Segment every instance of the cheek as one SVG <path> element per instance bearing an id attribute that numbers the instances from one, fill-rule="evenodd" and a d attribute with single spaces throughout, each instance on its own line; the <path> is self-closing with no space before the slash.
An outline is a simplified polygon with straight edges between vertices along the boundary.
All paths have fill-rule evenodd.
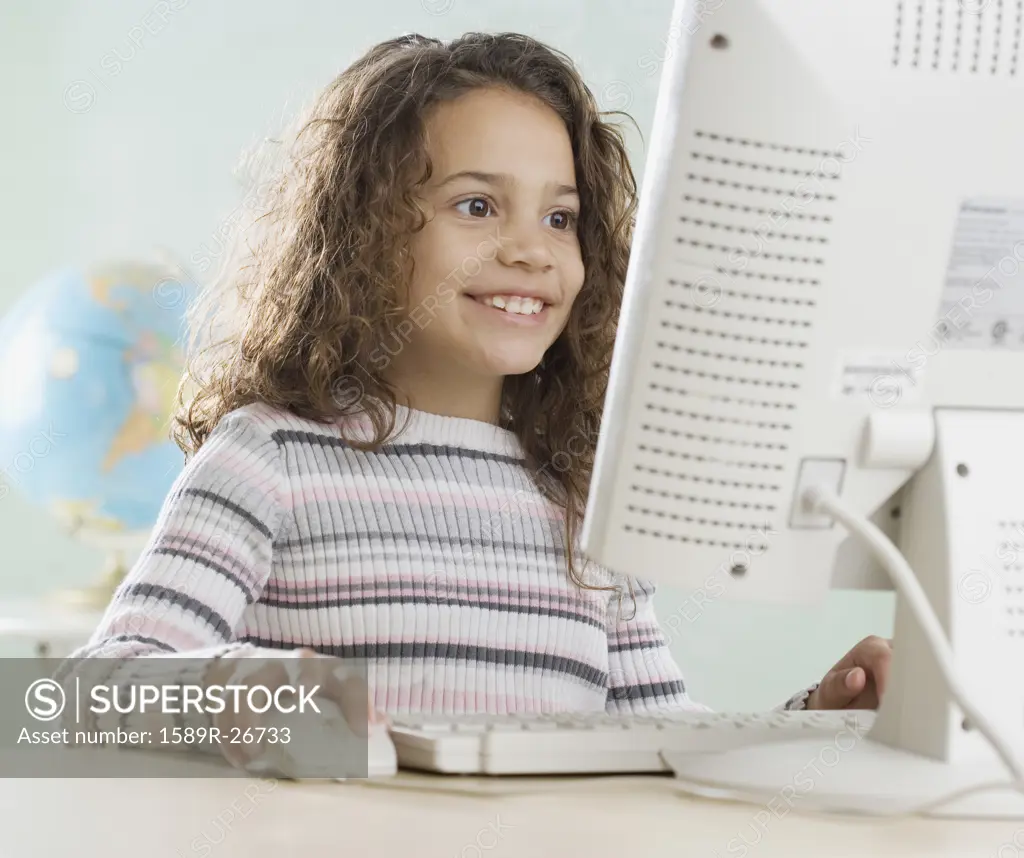
<path id="1" fill-rule="evenodd" d="M 560 330 L 564 330 L 574 309 L 583 286 L 585 271 L 582 261 L 577 257 L 575 263 L 568 265 L 563 271 L 563 287 L 566 300 L 562 312 Z"/>
<path id="2" fill-rule="evenodd" d="M 430 294 L 436 292 L 447 274 L 440 252 L 443 248 L 443 243 L 438 240 L 429 223 L 425 228 L 410 241 L 411 270 L 412 274 L 408 281 L 408 301 L 414 305 L 420 302 Z"/>
<path id="3" fill-rule="evenodd" d="M 416 269 L 411 285 L 412 296 L 421 299 L 427 295 L 459 288 L 461 284 L 474 278 L 487 263 L 489 257 L 480 253 L 481 244 L 480 235 L 444 224 L 443 218 L 430 221 L 411 243 L 410 250 Z"/>
<path id="4" fill-rule="evenodd" d="M 573 257 L 568 260 L 564 269 L 565 273 L 564 275 L 565 291 L 567 296 L 574 300 L 581 290 L 585 279 L 585 268 L 581 257 L 578 250 Z"/>

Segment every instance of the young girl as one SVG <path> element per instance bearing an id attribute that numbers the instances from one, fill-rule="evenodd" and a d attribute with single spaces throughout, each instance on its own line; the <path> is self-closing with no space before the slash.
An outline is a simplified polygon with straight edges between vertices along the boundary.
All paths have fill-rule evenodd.
<path id="1" fill-rule="evenodd" d="M 228 271 L 235 323 L 221 318 L 221 339 L 193 356 L 189 379 L 194 391 L 176 418 L 176 438 L 190 458 L 165 503 L 147 547 L 117 593 L 92 641 L 74 656 L 150 658 L 168 654 L 214 656 L 219 681 L 229 682 L 249 657 L 284 650 L 329 657 L 314 660 L 324 671 L 349 659 L 366 659 L 366 686 L 335 690 L 345 706 L 368 689 L 371 709 L 384 713 L 469 712 L 641 711 L 695 708 L 654 616 L 653 587 L 583 562 L 575 548 L 597 440 L 633 225 L 635 183 L 620 133 L 602 120 L 593 96 L 565 56 L 523 35 L 470 34 L 449 43 L 412 34 L 378 44 L 321 93 L 274 193 L 259 241 L 249 241 L 250 260 Z M 868 638 L 809 693 L 811 707 L 874 707 L 884 681 L 888 642 Z M 807 691 L 787 705 L 803 706 Z"/>

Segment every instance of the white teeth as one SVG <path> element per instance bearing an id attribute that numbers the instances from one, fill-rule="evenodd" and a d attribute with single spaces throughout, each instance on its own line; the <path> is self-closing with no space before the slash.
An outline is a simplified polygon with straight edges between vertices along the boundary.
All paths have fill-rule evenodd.
<path id="1" fill-rule="evenodd" d="M 545 303 L 540 299 L 516 296 L 485 296 L 480 299 L 482 303 L 519 315 L 530 315 L 542 312 Z"/>

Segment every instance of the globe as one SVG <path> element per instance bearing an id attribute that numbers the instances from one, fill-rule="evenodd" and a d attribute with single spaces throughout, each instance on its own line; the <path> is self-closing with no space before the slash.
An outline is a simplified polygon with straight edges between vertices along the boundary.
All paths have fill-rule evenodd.
<path id="1" fill-rule="evenodd" d="M 163 501 L 183 465 L 185 456 L 169 438 L 170 418 L 183 366 L 187 332 L 184 313 L 195 294 L 188 281 L 160 264 L 109 260 L 84 269 L 57 270 L 32 288 L 0 319 L 0 497 L 14 490 L 51 513 L 85 539 L 102 547 L 140 545 L 153 527 Z"/>

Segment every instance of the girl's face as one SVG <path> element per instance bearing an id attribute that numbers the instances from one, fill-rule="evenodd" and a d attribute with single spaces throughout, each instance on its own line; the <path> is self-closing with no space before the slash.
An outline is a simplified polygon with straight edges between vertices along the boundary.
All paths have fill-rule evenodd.
<path id="1" fill-rule="evenodd" d="M 434 168 L 429 184 L 420 192 L 430 222 L 410 240 L 410 252 L 416 266 L 406 299 L 403 349 L 395 355 L 396 342 L 387 348 L 398 368 L 417 376 L 425 373 L 463 383 L 531 372 L 561 332 L 585 277 L 576 227 L 580 209 L 571 144 L 565 125 L 548 106 L 528 97 L 495 89 L 480 89 L 438 106 L 426 122 L 428 149 Z"/>

